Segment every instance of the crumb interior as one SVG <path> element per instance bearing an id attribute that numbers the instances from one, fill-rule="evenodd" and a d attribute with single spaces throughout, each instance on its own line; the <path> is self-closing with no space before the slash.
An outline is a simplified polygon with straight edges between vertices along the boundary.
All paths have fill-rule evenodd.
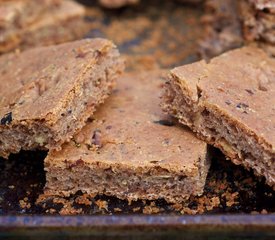
<path id="1" fill-rule="evenodd" d="M 103 194 L 133 201 L 140 199 L 154 200 L 162 198 L 171 203 L 186 201 L 192 195 L 198 195 L 202 194 L 205 181 L 209 166 L 209 158 L 204 156 L 200 161 L 199 172 L 194 176 L 188 176 L 181 172 L 172 172 L 159 166 L 147 167 L 137 167 L 125 166 L 118 164 L 108 164 L 100 162 L 95 162 L 88 165 L 80 160 L 72 163 L 66 162 L 66 166 L 56 166 L 53 160 L 48 159 L 45 164 L 45 169 L 47 172 L 47 183 L 45 189 L 45 194 L 51 195 L 68 196 L 75 193 L 79 190 L 90 195 Z"/>

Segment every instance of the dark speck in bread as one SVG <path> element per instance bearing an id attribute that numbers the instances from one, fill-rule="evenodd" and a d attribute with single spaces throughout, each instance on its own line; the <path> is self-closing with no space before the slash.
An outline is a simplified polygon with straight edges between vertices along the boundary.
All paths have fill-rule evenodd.
<path id="1" fill-rule="evenodd" d="M 98 130 L 95 130 L 92 137 L 92 142 L 91 140 L 92 145 L 95 145 L 100 148 L 101 147 L 102 147 L 101 135 L 101 131 L 97 129 Z"/>
<path id="2" fill-rule="evenodd" d="M 245 89 L 245 91 L 251 95 L 254 95 L 254 92 L 253 91 L 249 89 Z"/>
<path id="3" fill-rule="evenodd" d="M 7 125 L 11 123 L 12 121 L 12 112 L 10 112 L 6 114 L 5 115 L 1 120 L 1 125 Z"/>
<path id="4" fill-rule="evenodd" d="M 170 126 L 168 127 L 173 126 L 174 126 L 174 123 L 172 121 L 168 120 L 157 120 L 159 121 L 154 121 L 155 124 L 159 124 L 165 126 Z"/>

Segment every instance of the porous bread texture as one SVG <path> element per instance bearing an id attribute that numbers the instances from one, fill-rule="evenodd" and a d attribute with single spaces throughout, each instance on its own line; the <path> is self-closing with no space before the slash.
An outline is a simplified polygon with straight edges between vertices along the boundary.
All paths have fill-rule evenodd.
<path id="1" fill-rule="evenodd" d="M 45 167 L 47 181 L 44 194 L 51 195 L 68 196 L 79 191 L 92 195 L 105 194 L 128 200 L 147 199 L 152 200 L 162 198 L 169 202 L 183 202 L 192 195 L 198 195 L 202 194 L 210 162 L 206 144 L 198 139 L 187 129 L 183 129 L 163 114 L 159 106 L 159 93 L 163 84 L 162 71 L 128 74 L 118 79 L 118 84 L 112 95 L 80 132 L 74 136 L 74 140 L 63 145 L 61 151 L 50 151 L 45 161 Z"/>
<path id="2" fill-rule="evenodd" d="M 17 77 L 18 81 L 23 81 L 33 79 L 35 80 L 19 86 L 17 91 L 14 95 L 10 94 L 11 100 L 7 94 L 2 100 L 2 115 L 0 129 L 0 154 L 4 157 L 8 157 L 10 153 L 16 153 L 21 150 L 46 149 L 59 149 L 61 144 L 71 139 L 72 135 L 78 131 L 85 125 L 85 121 L 92 115 L 96 107 L 108 97 L 115 83 L 116 78 L 123 71 L 123 62 L 119 59 L 119 55 L 118 51 L 112 43 L 106 40 L 101 39 L 83 40 L 76 42 L 68 43 L 57 46 L 33 50 L 20 54 L 19 58 L 31 58 L 35 55 L 50 53 L 52 50 L 53 56 L 56 50 L 61 57 L 63 51 L 73 51 L 63 60 L 59 60 L 63 67 L 73 69 L 70 82 L 64 75 L 69 70 L 60 70 L 43 74 L 44 70 L 49 68 L 53 65 L 45 65 L 43 70 L 38 73 L 41 77 L 36 78 L 35 73 L 25 74 L 23 78 Z M 39 68 L 43 69 L 43 63 L 39 62 L 32 62 L 33 65 L 38 64 Z M 58 56 L 55 56 L 55 67 L 58 67 Z M 9 56 L 14 58 L 12 64 L 16 64 L 17 56 Z M 78 68 L 74 65 L 66 64 L 70 61 L 74 64 L 78 64 Z M 63 97 L 59 94 L 64 90 Z M 41 101 L 40 109 L 37 102 Z M 88 62 L 82 64 L 86 58 Z M 6 60 L 5 56 L 0 60 Z M 78 60 L 81 56 L 82 60 Z M 43 81 L 47 78 L 47 82 Z M 12 69 L 6 71 L 12 71 Z"/>
<path id="3" fill-rule="evenodd" d="M 148 200 L 164 199 L 170 203 L 178 203 L 186 201 L 192 195 L 202 195 L 205 181 L 207 175 L 206 166 L 209 166 L 210 156 L 202 155 L 200 161 L 201 167 L 200 174 L 189 178 L 185 173 L 181 173 L 177 171 L 170 171 L 164 168 L 155 166 L 141 167 L 134 168 L 128 165 L 119 164 L 105 164 L 99 161 L 88 165 L 81 160 L 74 162 L 67 161 L 67 170 L 53 165 L 45 168 L 48 170 L 47 177 L 47 183 L 45 190 L 45 195 L 62 196 L 67 197 L 80 191 L 93 196 L 100 194 L 104 194 L 110 196 L 114 196 L 120 199 L 126 199 L 130 201 L 135 201 L 139 199 Z"/>
<path id="4" fill-rule="evenodd" d="M 198 137 L 220 149 L 224 154 L 236 164 L 240 164 L 249 169 L 253 169 L 256 175 L 265 177 L 267 183 L 275 189 L 275 165 L 274 136 L 274 109 L 272 106 L 261 106 L 261 104 L 270 104 L 274 103 L 274 88 L 275 74 L 272 66 L 275 66 L 274 61 L 270 59 L 259 49 L 252 47 L 249 47 L 238 50 L 232 51 L 216 58 L 208 64 L 203 61 L 177 68 L 171 71 L 170 75 L 165 87 L 162 106 L 164 111 L 178 118 L 181 123 L 188 126 L 196 133 Z M 244 102 L 238 103 L 234 107 L 234 102 L 240 101 L 241 98 Z M 263 79 L 269 80 L 263 84 Z M 246 81 L 243 76 L 247 76 Z M 250 65 L 249 69 L 245 67 Z M 261 67 L 257 64 L 264 65 Z"/>

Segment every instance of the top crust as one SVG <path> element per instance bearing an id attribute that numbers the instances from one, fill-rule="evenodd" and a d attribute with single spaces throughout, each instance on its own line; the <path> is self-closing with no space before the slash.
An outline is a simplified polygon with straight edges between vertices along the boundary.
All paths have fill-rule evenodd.
<path id="1" fill-rule="evenodd" d="M 77 88 L 77 84 L 79 80 L 86 72 L 94 67 L 101 55 L 105 55 L 107 51 L 115 50 L 115 46 L 108 40 L 100 39 L 87 40 L 89 39 L 48 47 L 42 47 L 26 51 L 22 53 L 8 54 L 0 57 L 0 73 L 1 77 L 0 88 L 0 116 L 2 120 L 8 114 L 12 112 L 12 119 L 13 123 L 24 120 L 44 120 L 47 122 L 55 123 L 59 117 L 59 113 L 65 103 L 69 100 L 71 93 Z"/>
<path id="2" fill-rule="evenodd" d="M 51 165 L 64 166 L 64 161 L 69 161 L 75 163 L 79 161 L 83 162 L 88 165 L 97 162 L 109 164 L 120 164 L 124 166 L 128 166 L 139 171 L 139 168 L 154 167 L 158 166 L 169 171 L 180 172 L 188 176 L 197 176 L 200 172 L 200 167 L 206 159 L 206 144 L 202 141 L 198 139 L 188 130 L 175 125 L 160 109 L 160 96 L 163 80 L 164 72 L 154 72 L 126 75 L 118 80 L 118 85 L 112 95 L 100 109 L 94 114 L 92 122 L 88 122 L 86 126 L 74 137 L 74 141 L 64 144 L 61 151 L 50 151 L 46 161 L 51 163 Z"/>
<path id="3" fill-rule="evenodd" d="M 0 0 L 0 28 L 9 30 L 13 28 L 23 27 L 34 22 L 45 10 L 49 10 L 59 4 L 62 0 L 27 0 Z"/>
<path id="4" fill-rule="evenodd" d="M 171 73 L 173 77 L 177 79 L 181 87 L 188 86 L 188 92 L 194 101 L 199 101 L 206 102 L 219 110 L 224 114 L 235 120 L 237 125 L 243 125 L 249 132 L 257 137 L 260 143 L 264 143 L 265 147 L 274 152 L 275 140 L 275 59 L 270 58 L 260 49 L 253 47 L 245 47 L 240 49 L 234 50 L 224 54 L 211 60 L 209 64 L 203 61 L 185 66 L 175 68 Z"/>

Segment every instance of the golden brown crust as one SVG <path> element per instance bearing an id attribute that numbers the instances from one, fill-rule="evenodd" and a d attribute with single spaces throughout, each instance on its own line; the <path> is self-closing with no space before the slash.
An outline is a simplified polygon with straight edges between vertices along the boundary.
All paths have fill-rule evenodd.
<path id="1" fill-rule="evenodd" d="M 275 0 L 270 1 L 260 0 L 245 0 L 243 1 L 238 1 L 240 19 L 242 20 L 243 35 L 244 39 L 248 42 L 255 42 L 261 47 L 270 55 L 274 57 L 275 55 L 274 51 L 275 45 Z"/>
<path id="2" fill-rule="evenodd" d="M 81 5 L 75 2 L 69 1 L 64 1 L 56 8 L 53 11 L 45 13 L 39 20 L 27 27 L 23 29 L 19 32 L 21 42 L 18 48 L 25 49 L 36 46 L 46 46 L 60 43 L 74 40 L 82 38 L 87 31 L 87 25 L 84 20 L 85 8 Z"/>
<path id="3" fill-rule="evenodd" d="M 116 163 L 137 166 L 155 166 L 155 160 L 162 167 L 172 169 L 176 171 L 186 171 L 186 174 L 196 174 L 198 170 L 196 165 L 199 158 L 205 150 L 205 144 L 194 137 L 192 133 L 187 130 L 181 130 L 170 120 L 162 113 L 159 107 L 159 94 L 163 81 L 159 76 L 165 76 L 164 71 L 160 74 L 157 70 L 156 74 L 141 73 L 140 76 L 136 75 L 127 75 L 120 79 L 117 87 L 112 95 L 93 117 L 92 123 L 88 123 L 74 139 L 81 146 L 76 146 L 75 142 L 71 142 L 63 146 L 63 150 L 58 152 L 54 151 L 49 153 L 48 159 L 53 159 L 53 165 L 63 164 L 64 159 L 76 160 L 81 159 L 88 164 L 94 160 L 108 163 L 113 161 Z M 96 151 L 90 150 L 88 145 L 95 146 L 99 145 L 99 155 Z M 123 151 L 116 148 L 122 144 L 124 145 Z M 150 78 L 152 78 L 152 83 L 148 83 Z M 95 142 L 98 135 L 98 143 Z M 184 145 L 184 149 L 179 147 Z M 136 149 L 141 149 L 138 153 Z M 186 156 L 183 158 L 179 155 Z"/>
<path id="4" fill-rule="evenodd" d="M 73 134 L 78 129 L 84 125 L 84 121 L 91 115 L 94 110 L 95 106 L 102 102 L 106 97 L 113 85 L 117 74 L 121 72 L 123 68 L 120 60 L 118 51 L 111 41 L 103 39 L 87 39 L 53 46 L 37 48 L 20 53 L 4 55 L 0 58 L 0 63 L 1 75 L 3 80 L 0 84 L 0 109 L 1 123 L 0 128 L 2 136 L 0 141 L 4 141 L 7 148 L 9 147 L 7 143 L 9 139 L 3 140 L 6 131 L 14 131 L 15 135 L 22 133 L 21 126 L 30 130 L 30 134 L 41 126 L 52 131 L 49 135 L 57 135 L 64 140 L 68 139 L 67 133 Z M 65 129 L 66 124 L 69 129 Z M 19 126 L 21 130 L 17 129 Z"/>
<path id="5" fill-rule="evenodd" d="M 46 8 L 44 5 L 44 10 L 35 21 L 23 26 L 17 26 L 12 28 L 4 29 L 0 30 L 0 35 L 2 35 L 0 39 L 0 53 L 4 53 L 19 48 L 20 50 L 35 46 L 43 46 L 60 43 L 67 41 L 78 39 L 81 35 L 82 37 L 87 30 L 85 22 L 84 23 L 83 17 L 85 14 L 85 8 L 81 5 L 75 2 L 71 1 L 63 1 L 57 6 Z"/>
<path id="6" fill-rule="evenodd" d="M 243 164 L 244 166 L 253 168 L 258 175 L 264 175 L 271 186 L 275 183 L 275 172 L 274 167 L 275 149 L 275 135 L 271 133 L 275 131 L 275 111 L 274 107 L 275 85 L 275 61 L 267 56 L 262 50 L 254 47 L 246 47 L 223 54 L 212 60 L 207 64 L 203 61 L 174 69 L 171 73 L 170 83 L 165 98 L 164 109 L 179 118 L 181 122 L 191 127 L 198 135 L 209 143 L 218 147 L 237 164 Z M 182 100 L 181 104 L 177 99 Z M 170 90 L 171 87 L 176 90 Z M 174 88 L 178 85 L 178 89 Z"/>
<path id="7" fill-rule="evenodd" d="M 94 116 L 92 122 L 88 122 L 86 126 L 74 138 L 70 143 L 63 145 L 62 151 L 50 151 L 45 161 L 48 181 L 46 188 L 49 192 L 68 194 L 80 190 L 90 193 L 101 193 L 114 195 L 120 198 L 137 199 L 135 198 L 154 199 L 165 196 L 164 189 L 154 189 L 153 181 L 168 183 L 172 179 L 184 175 L 190 184 L 185 186 L 175 197 L 174 201 L 185 198 L 191 194 L 189 189 L 193 189 L 193 194 L 198 194 L 202 192 L 208 167 L 206 156 L 206 144 L 196 138 L 187 129 L 181 129 L 173 123 L 172 119 L 167 118 L 162 112 L 159 106 L 159 94 L 161 89 L 163 72 L 159 72 L 131 74 L 119 79 L 118 86 L 102 108 Z M 122 182 L 126 182 L 123 187 L 127 187 L 129 192 L 122 187 L 116 191 L 112 189 L 112 183 L 104 178 L 106 171 L 110 178 L 114 176 Z M 92 180 L 83 180 L 80 172 L 94 176 L 103 181 L 95 187 Z M 71 187 L 63 181 L 71 172 L 72 178 Z M 131 182 L 125 176 L 130 173 L 129 179 L 137 175 L 142 179 Z M 141 182 L 151 178 L 146 188 Z M 135 190 L 133 185 L 140 181 L 140 187 Z M 175 189 L 182 183 L 175 180 Z M 57 176 L 58 184 L 54 181 L 53 176 Z M 172 191 L 173 187 L 167 188 L 167 192 Z M 109 186 L 104 185 L 105 181 L 109 182 Z M 86 181 L 86 187 L 81 186 Z M 147 187 L 151 189 L 150 195 Z M 172 197 L 167 199 L 172 202 Z M 99 172 L 103 172 L 101 177 Z M 76 183 L 80 182 L 80 186 Z"/>
<path id="8" fill-rule="evenodd" d="M 201 62 L 189 65 L 185 67 L 180 67 L 172 70 L 172 74 L 177 76 L 180 79 L 184 79 L 184 84 L 187 84 L 191 90 L 194 98 L 198 97 L 197 88 L 202 92 L 201 100 L 206 99 L 208 104 L 215 106 L 219 106 L 226 114 L 235 118 L 237 122 L 244 125 L 258 136 L 270 146 L 275 146 L 275 135 L 270 133 L 275 131 L 275 116 L 273 106 L 275 94 L 275 61 L 267 57 L 264 52 L 257 48 L 251 47 L 244 47 L 244 48 L 225 53 L 219 57 L 215 58 L 208 64 Z M 239 105 L 245 106 L 247 107 L 239 107 Z"/>
<path id="9" fill-rule="evenodd" d="M 11 0 L 7 1 L 0 1 L 0 31 L 4 29 L 13 29 L 27 26 L 28 25 L 39 19 L 40 15 L 47 11 L 52 10 L 60 4 L 61 0 L 42 0 L 38 1 L 34 0 Z"/>
<path id="10" fill-rule="evenodd" d="M 115 46 L 109 41 L 101 39 L 84 40 L 48 47 L 43 47 L 30 50 L 20 53 L 5 55 L 0 58 L 0 66 L 2 79 L 6 81 L 1 81 L 0 86 L 1 97 L 0 106 L 0 116 L 4 116 L 7 112 L 13 112 L 13 122 L 31 119 L 45 119 L 54 123 L 59 117 L 57 114 L 68 99 L 73 88 L 77 88 L 78 83 L 87 71 L 95 66 L 98 60 L 99 54 L 104 54 Z"/>
<path id="11" fill-rule="evenodd" d="M 217 56 L 226 51 L 240 47 L 243 43 L 243 39 L 242 35 L 241 26 L 237 9 L 237 4 L 238 0 L 206 0 L 204 4 L 205 12 L 201 19 L 204 26 L 204 34 L 203 38 L 200 42 L 200 53 L 204 59 L 208 59 Z"/>

